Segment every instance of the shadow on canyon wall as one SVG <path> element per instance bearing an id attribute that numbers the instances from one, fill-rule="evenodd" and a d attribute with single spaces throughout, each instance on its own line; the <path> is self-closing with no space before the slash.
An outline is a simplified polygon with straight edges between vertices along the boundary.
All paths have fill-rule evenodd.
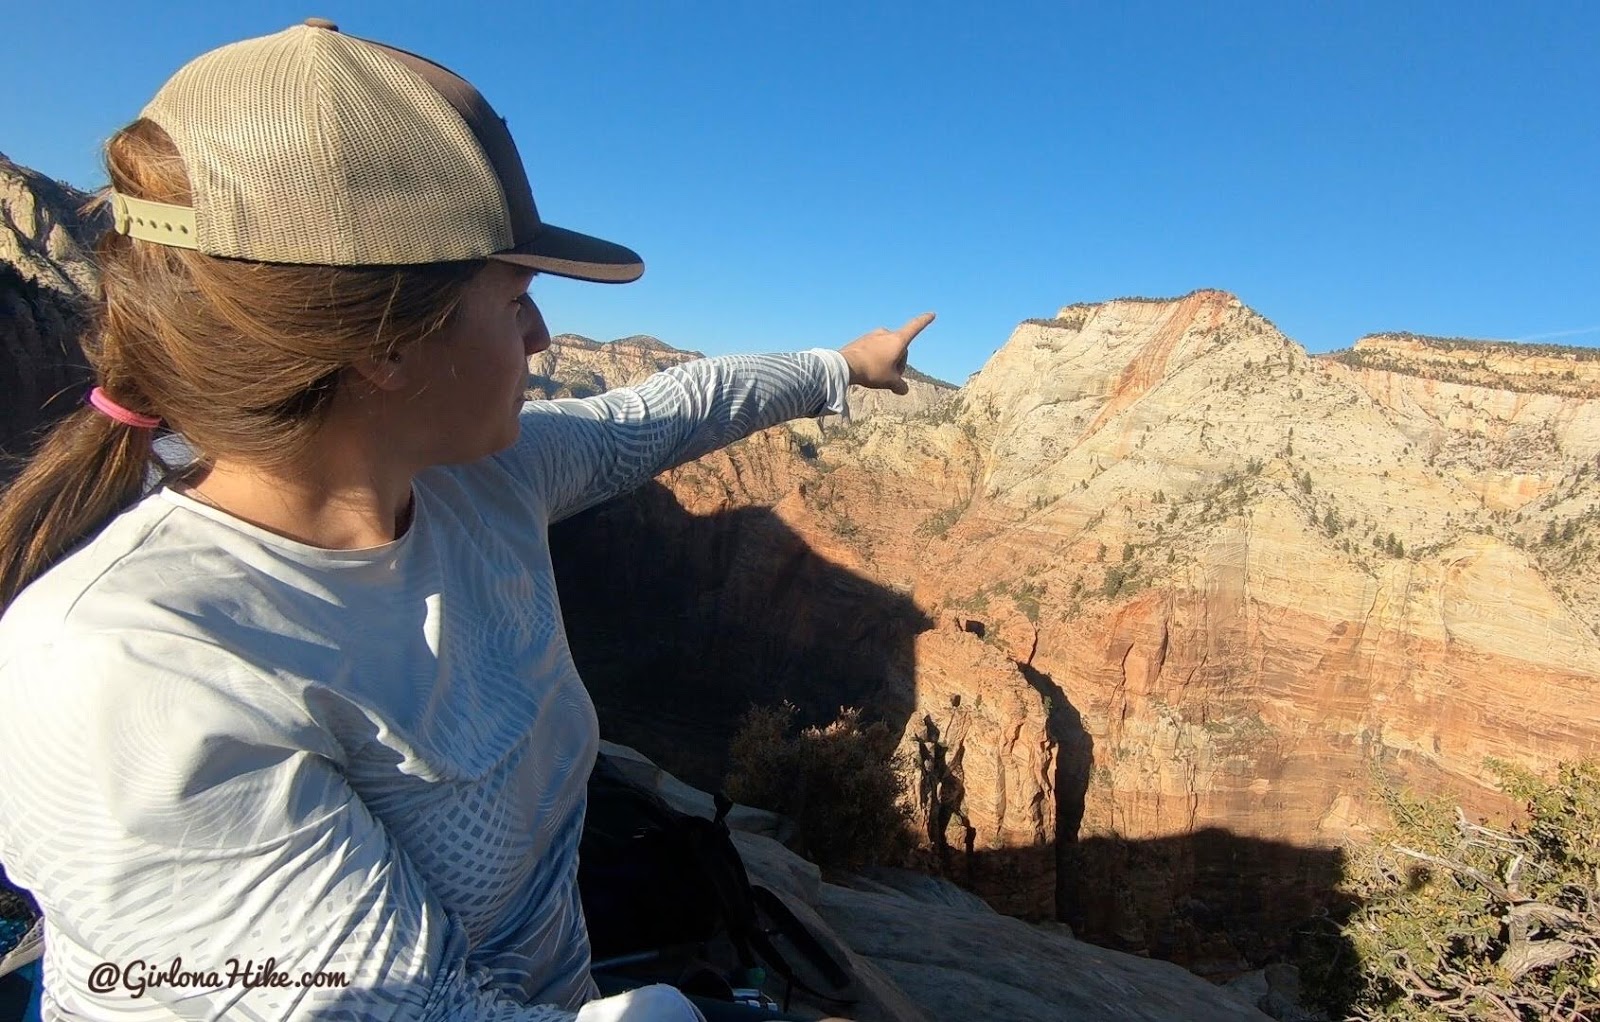
<path id="1" fill-rule="evenodd" d="M 685 511 L 665 485 L 655 483 L 551 528 L 551 548 L 574 657 L 596 701 L 605 737 L 635 747 L 697 787 L 719 786 L 730 736 L 749 705 L 792 701 L 806 722 L 831 721 L 841 705 L 860 706 L 900 734 L 916 710 L 914 636 L 936 624 L 907 597 L 828 561 L 766 508 L 748 508 L 699 517 Z M 1019 663 L 1027 682 L 1048 700 L 1048 730 L 1057 743 L 1055 845 L 983 850 L 965 817 L 962 756 L 942 743 L 938 725 L 926 715 L 916 733 L 923 762 L 921 800 L 936 851 L 927 864 L 1014 915 L 1067 922 L 1082 939 L 1179 963 L 1203 974 L 1221 976 L 1293 956 L 1307 934 L 1316 932 L 1322 958 L 1354 960 L 1354 953 L 1335 931 L 1351 906 L 1337 891 L 1345 871 L 1341 850 L 1306 848 L 1209 829 L 1174 837 L 1134 840 L 1079 835 L 1093 769 L 1093 743 L 1072 700 L 1049 675 Z"/>
<path id="2" fill-rule="evenodd" d="M 1326 942 L 1357 904 L 1339 890 L 1347 866 L 1343 849 L 1306 847 L 1252 837 L 1213 827 L 1182 835 L 1134 840 L 1095 836 L 1067 846 L 1059 885 L 1072 908 L 1068 922 L 1080 936 L 1099 944 L 1180 963 L 1202 975 L 1225 976 L 1241 969 L 1299 956 L 1307 943 Z M 1339 937 L 1346 962 L 1353 962 L 1355 948 Z"/>
<path id="3" fill-rule="evenodd" d="M 702 787 L 718 785 L 724 772 L 728 740 L 747 708 L 789 700 L 806 724 L 832 721 L 843 705 L 859 706 L 900 733 L 913 709 L 914 638 L 933 624 L 910 599 L 823 559 L 769 510 L 754 507 L 701 518 L 684 511 L 667 487 L 655 482 L 551 528 L 551 549 L 572 653 L 598 708 L 604 737 L 636 747 L 685 780 Z"/>
<path id="4" fill-rule="evenodd" d="M 87 392 L 91 375 L 77 338 L 88 323 L 87 311 L 50 289 L 23 277 L 12 263 L 0 259 L 0 487 L 12 479 L 49 424 L 78 406 Z"/>

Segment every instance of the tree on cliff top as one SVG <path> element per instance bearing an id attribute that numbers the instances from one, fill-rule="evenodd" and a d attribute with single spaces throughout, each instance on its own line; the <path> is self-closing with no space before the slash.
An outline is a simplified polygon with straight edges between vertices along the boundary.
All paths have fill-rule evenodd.
<path id="1" fill-rule="evenodd" d="M 1345 927 L 1363 962 L 1360 987 L 1349 1001 L 1352 1017 L 1364 1020 L 1503 1020 L 1509 1022 L 1600 1020 L 1600 763 L 1564 765 L 1552 782 L 1502 763 L 1491 763 L 1507 791 L 1527 806 L 1526 822 L 1501 829 L 1470 822 L 1447 798 L 1426 799 L 1390 790 L 1385 795 L 1394 823 L 1352 875 L 1352 885 L 1365 902 Z"/>

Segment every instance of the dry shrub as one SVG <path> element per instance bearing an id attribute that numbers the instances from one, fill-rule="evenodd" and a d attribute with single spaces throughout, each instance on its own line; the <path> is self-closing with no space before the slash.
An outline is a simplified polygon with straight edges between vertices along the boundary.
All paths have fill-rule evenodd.
<path id="1" fill-rule="evenodd" d="M 903 774 L 897 768 L 896 737 L 883 722 L 864 724 L 859 709 L 842 707 L 835 721 L 823 727 L 796 728 L 797 707 L 786 702 L 776 707 L 754 707 L 744 716 L 731 744 L 725 790 L 735 801 L 784 814 L 797 822 L 804 851 L 821 866 L 848 868 L 901 863 L 911 848 L 910 811 Z"/>
<path id="2" fill-rule="evenodd" d="M 1356 866 L 1349 883 L 1363 904 L 1344 927 L 1359 956 L 1359 974 L 1352 988 L 1326 1003 L 1363 1022 L 1474 1022 L 1491 1019 L 1506 1022 L 1595 1022 L 1600 1019 L 1600 762 L 1566 764 L 1549 780 L 1501 762 L 1489 761 L 1507 791 L 1526 805 L 1526 820 L 1503 828 L 1472 821 L 1446 797 L 1428 797 L 1382 788 L 1393 822 Z"/>

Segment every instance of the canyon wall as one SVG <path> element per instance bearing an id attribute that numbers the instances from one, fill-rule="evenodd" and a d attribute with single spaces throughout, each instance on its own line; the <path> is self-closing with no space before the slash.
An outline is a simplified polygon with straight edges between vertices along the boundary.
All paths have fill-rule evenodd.
<path id="1" fill-rule="evenodd" d="M 1506 813 L 1485 760 L 1491 756 L 1539 768 L 1595 751 L 1600 724 L 1590 529 L 1597 503 L 1595 401 L 1537 387 L 1585 366 L 1554 354 L 1511 363 L 1498 388 L 1437 378 L 1437 350 L 1416 357 L 1394 344 L 1384 368 L 1309 355 L 1231 295 L 1207 290 L 1169 301 L 1132 300 L 1063 308 L 1055 318 L 1026 322 L 962 390 L 933 407 L 839 426 L 791 423 L 663 476 L 655 504 L 672 506 L 673 533 L 640 536 L 644 516 L 628 517 L 628 538 L 598 516 L 573 528 L 574 547 L 678 548 L 687 534 L 707 549 L 749 544 L 752 530 L 784 538 L 790 552 L 721 559 L 686 593 L 670 626 L 632 620 L 632 628 L 679 633 L 728 700 L 793 698 L 823 717 L 836 700 L 865 703 L 903 730 L 926 831 L 946 869 L 1008 912 L 1063 918 L 1091 937 L 1224 973 L 1281 945 L 1287 924 L 1335 902 L 1344 844 L 1370 831 L 1378 782 L 1454 792 L 1476 813 Z M 690 572 L 633 560 L 618 591 L 657 590 Z M 782 647 L 793 641 L 814 667 L 786 674 Z M 756 630 L 764 640 L 732 648 L 719 635 Z M 887 618 L 862 609 L 900 603 Z M 604 689 L 607 668 L 585 674 Z"/>
<path id="2" fill-rule="evenodd" d="M 0 153 L 0 396 L 0 484 L 12 476 L 16 459 L 28 452 L 39 428 L 76 406 L 86 387 L 88 373 L 77 339 L 88 323 L 86 308 L 97 287 L 95 271 L 84 246 L 107 222 L 103 215 L 86 217 L 79 212 L 91 196 L 13 163 Z"/>

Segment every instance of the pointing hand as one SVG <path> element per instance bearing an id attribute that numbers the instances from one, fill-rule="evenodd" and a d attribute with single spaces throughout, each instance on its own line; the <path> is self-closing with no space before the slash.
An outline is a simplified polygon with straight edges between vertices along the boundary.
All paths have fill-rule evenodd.
<path id="1" fill-rule="evenodd" d="M 907 351 L 910 343 L 936 316 L 930 312 L 914 317 L 897 330 L 879 328 L 854 340 L 840 349 L 850 367 L 850 384 L 876 389 L 887 389 L 898 395 L 905 395 L 909 389 L 903 375 L 907 365 Z"/>

